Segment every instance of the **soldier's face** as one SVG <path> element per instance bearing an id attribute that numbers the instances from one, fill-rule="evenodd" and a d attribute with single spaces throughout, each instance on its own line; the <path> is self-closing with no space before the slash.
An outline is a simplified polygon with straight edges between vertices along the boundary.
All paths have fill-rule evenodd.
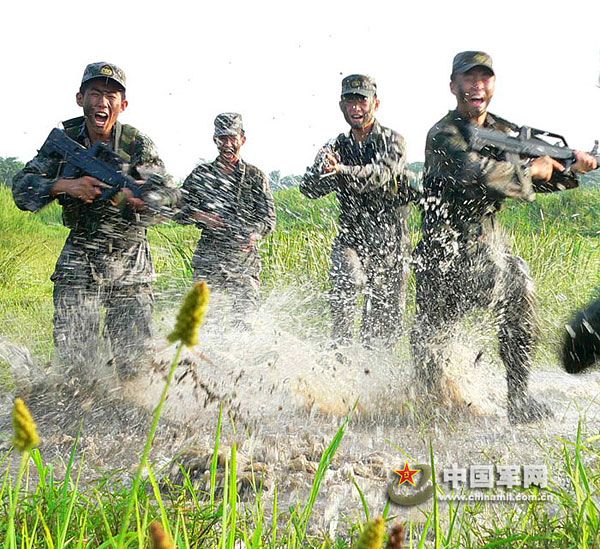
<path id="1" fill-rule="evenodd" d="M 339 105 L 341 110 L 347 123 L 354 129 L 359 129 L 366 128 L 373 124 L 375 117 L 375 113 L 379 106 L 379 99 L 376 97 L 366 97 L 356 94 L 343 95 Z"/>
<path id="2" fill-rule="evenodd" d="M 93 80 L 86 85 L 83 93 L 78 92 L 76 96 L 77 103 L 83 110 L 88 131 L 90 137 L 94 137 L 109 138 L 120 113 L 126 109 L 128 102 L 123 96 L 121 89 L 117 84 L 110 81 L 111 80 Z"/>
<path id="3" fill-rule="evenodd" d="M 223 163 L 229 164 L 233 164 L 238 162 L 240 158 L 240 151 L 242 146 L 246 140 L 245 136 L 240 134 L 234 135 L 214 136 L 213 139 L 219 152 L 219 157 Z"/>
<path id="4" fill-rule="evenodd" d="M 457 107 L 460 113 L 470 118 L 478 118 L 486 113 L 489 104 L 493 96 L 495 88 L 495 77 L 490 70 L 484 67 L 475 67 L 465 73 L 455 75 L 450 84 L 451 92 L 456 96 L 457 102 Z"/>

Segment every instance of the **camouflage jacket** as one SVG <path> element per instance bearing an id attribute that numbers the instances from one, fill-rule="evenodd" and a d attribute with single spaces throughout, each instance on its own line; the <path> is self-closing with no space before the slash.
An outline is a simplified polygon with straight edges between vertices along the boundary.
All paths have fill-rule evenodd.
<path id="1" fill-rule="evenodd" d="M 430 129 L 426 143 L 424 174 L 424 195 L 423 238 L 419 249 L 427 248 L 430 255 L 434 247 L 445 257 L 455 255 L 478 244 L 483 244 L 493 236 L 496 224 L 495 217 L 506 198 L 516 198 L 530 201 L 534 200 L 536 192 L 544 192 L 557 189 L 556 184 L 562 182 L 569 186 L 577 185 L 576 178 L 556 173 L 548 184 L 532 181 L 527 159 L 490 149 L 477 152 L 471 151 L 463 131 L 467 123 L 456 110 L 450 112 Z M 489 113 L 483 126 L 507 133 L 517 130 L 517 126 Z"/>
<path id="2" fill-rule="evenodd" d="M 183 186 L 180 212 L 175 216 L 175 220 L 182 224 L 194 224 L 202 230 L 201 245 L 214 243 L 218 245 L 227 244 L 237 241 L 244 244 L 252 232 L 264 237 L 274 230 L 276 218 L 273 196 L 266 175 L 256 167 L 241 160 L 232 174 L 226 174 L 220 170 L 216 160 L 215 161 L 198 165 L 185 180 Z M 203 222 L 194 219 L 192 215 L 199 212 L 218 215 L 224 220 L 225 226 L 217 229 L 206 226 Z"/>
<path id="3" fill-rule="evenodd" d="M 153 268 L 146 236 L 146 223 L 142 218 L 149 214 L 137 214 L 127 207 L 116 206 L 107 201 L 97 200 L 90 204 L 66 195 L 58 195 L 57 199 L 63 208 L 63 223 L 71 229 L 64 250 L 59 259 L 53 279 L 60 278 L 61 272 L 71 270 L 75 264 L 97 273 L 97 281 L 117 281 L 124 285 L 150 281 L 153 277 Z M 20 209 L 36 212 L 54 200 L 49 194 L 55 182 L 62 177 L 65 164 L 64 159 L 57 155 L 46 155 L 40 152 L 13 178 L 12 188 L 14 201 Z M 127 173 L 135 179 L 145 180 L 152 174 L 164 174 L 164 166 L 151 140 L 131 126 L 117 122 L 113 131 L 112 147 L 128 166 Z M 90 145 L 84 118 L 80 117 L 63 122 L 64 131 L 68 136 L 86 147 Z M 169 194 L 172 200 L 177 200 L 172 196 L 178 191 L 165 187 L 163 179 L 159 178 L 158 188 L 153 188 L 154 192 Z M 109 262 L 113 266 L 109 269 L 105 268 Z"/>
<path id="4" fill-rule="evenodd" d="M 350 246 L 383 251 L 401 241 L 407 242 L 407 204 L 417 199 L 417 194 L 409 184 L 409 173 L 406 166 L 404 137 L 376 122 L 365 143 L 357 143 L 351 134 L 341 134 L 329 145 L 338 156 L 341 164 L 339 173 L 321 178 L 318 154 L 313 166 L 308 168 L 300 185 L 300 192 L 311 198 L 318 198 L 336 191 L 340 207 L 338 239 Z"/>

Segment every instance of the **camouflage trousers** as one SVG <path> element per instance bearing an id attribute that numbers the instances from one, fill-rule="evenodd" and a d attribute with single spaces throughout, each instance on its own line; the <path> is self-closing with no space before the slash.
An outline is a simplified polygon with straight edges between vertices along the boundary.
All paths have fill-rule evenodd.
<path id="1" fill-rule="evenodd" d="M 54 340 L 57 357 L 75 375 L 95 379 L 107 362 L 113 364 L 119 377 L 123 379 L 130 377 L 138 371 L 147 355 L 152 334 L 151 325 L 151 318 L 154 299 L 150 283 L 120 287 L 109 283 L 98 284 L 90 279 L 87 284 L 58 279 L 54 285 Z M 105 311 L 103 334 L 100 333 L 102 307 Z"/>
<path id="2" fill-rule="evenodd" d="M 332 320 L 332 337 L 335 343 L 347 344 L 353 338 L 357 300 L 360 293 L 364 296 L 360 333 L 362 342 L 370 344 L 379 339 L 385 346 L 393 346 L 402 329 L 402 324 L 405 306 L 409 264 L 408 256 L 402 252 L 403 248 L 392 250 L 384 256 L 378 255 L 379 251 L 371 252 L 357 246 L 351 246 L 335 240 L 332 253 L 330 304 Z"/>
<path id="3" fill-rule="evenodd" d="M 466 314 L 478 308 L 491 308 L 498 331 L 500 356 L 506 368 L 509 401 L 525 398 L 531 361 L 537 336 L 534 301 L 534 284 L 529 275 L 527 264 L 520 258 L 512 255 L 506 250 L 494 250 L 484 245 L 469 253 L 459 255 L 445 265 L 431 261 L 432 256 L 425 251 L 418 254 L 428 266 L 416 268 L 416 297 L 417 321 L 411 337 L 417 377 L 423 388 L 435 392 L 439 391 L 442 369 L 448 358 L 444 353 L 453 329 Z"/>
<path id="4" fill-rule="evenodd" d="M 215 245 L 208 246 L 204 245 L 198 248 L 193 258 L 194 280 L 205 280 L 211 289 L 225 293 L 231 299 L 235 320 L 241 319 L 247 312 L 257 309 L 259 301 L 261 262 L 260 257 L 256 249 L 246 253 L 241 252 L 226 245 Z"/>

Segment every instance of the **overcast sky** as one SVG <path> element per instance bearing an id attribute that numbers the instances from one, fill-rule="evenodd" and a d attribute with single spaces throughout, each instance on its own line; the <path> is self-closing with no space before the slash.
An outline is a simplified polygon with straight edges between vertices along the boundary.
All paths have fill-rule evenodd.
<path id="1" fill-rule="evenodd" d="M 600 1 L 435 1 L 385 2 L 370 0 L 271 2 L 264 1 L 184 2 L 177 0 L 141 3 L 64 1 L 42 2 L 8 0 L 2 8 L 3 27 L 0 37 L 4 73 L 0 96 L 3 109 L 0 156 L 15 156 L 25 161 L 32 157 L 53 126 L 80 113 L 74 98 L 86 63 L 105 59 L 122 67 L 127 74 L 129 107 L 120 119 L 139 128 L 155 141 L 170 173 L 182 179 L 201 158 L 212 159 L 215 155 L 212 135 L 214 115 L 223 111 L 238 111 L 243 115 L 247 138 L 242 156 L 267 172 L 279 168 L 284 174 L 304 172 L 320 145 L 346 128 L 338 106 L 341 77 L 356 72 L 371 74 L 377 80 L 381 104 L 378 119 L 407 137 L 409 161 L 422 160 L 426 130 L 454 104 L 448 88 L 451 59 L 458 50 L 481 49 L 492 55 L 497 76 L 496 94 L 490 110 L 517 123 L 563 133 L 573 147 L 588 150 L 600 135 Z"/>

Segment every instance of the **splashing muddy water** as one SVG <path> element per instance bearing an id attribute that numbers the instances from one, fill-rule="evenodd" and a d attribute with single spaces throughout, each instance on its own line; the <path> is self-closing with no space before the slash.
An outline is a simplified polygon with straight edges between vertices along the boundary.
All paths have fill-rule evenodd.
<path id="1" fill-rule="evenodd" d="M 453 342 L 451 367 L 445 372 L 444 387 L 448 390 L 443 399 L 417 398 L 407 346 L 403 340 L 394 353 L 386 349 L 367 349 L 359 344 L 333 349 L 318 328 L 301 334 L 297 326 L 309 322 L 310 310 L 293 318 L 285 312 L 298 297 L 288 292 L 273 292 L 257 314 L 247 319 L 251 329 L 244 331 L 233 329 L 223 316 L 210 312 L 198 348 L 185 351 L 168 399 L 152 456 L 165 477 L 178 470 L 171 460 L 183 454 L 194 462 L 201 476 L 213 449 L 219 406 L 224 406 L 224 447 L 236 440 L 240 453 L 240 470 L 261 470 L 268 493 L 277 482 L 281 505 L 305 501 L 321 455 L 348 413 L 353 414 L 343 441 L 321 490 L 315 521 L 333 533 L 341 517 L 360 518 L 362 505 L 352 479 L 361 487 L 373 513 L 382 511 L 392 471 L 408 463 L 427 463 L 431 441 L 438 469 L 448 465 L 501 464 L 508 465 L 547 464 L 560 446 L 559 437 L 574 438 L 580 416 L 586 425 L 597 425 L 600 414 L 600 375 L 596 372 L 576 377 L 549 367 L 535 370 L 530 383 L 531 394 L 551 405 L 555 419 L 517 427 L 508 424 L 505 407 L 506 394 L 504 370 L 494 352 L 490 334 L 464 333 Z M 43 454 L 59 464 L 65 459 L 80 429 L 80 460 L 88 470 L 123 468 L 126 475 L 134 471 L 154 407 L 157 403 L 174 348 L 158 340 L 155 360 L 139 377 L 121 384 L 106 376 L 90 384 L 43 371 L 26 352 L 4 343 L 0 348 L 3 359 L 13 365 L 18 393 L 28 401 L 43 438 Z M 8 397 L 3 402 L 2 446 L 9 447 Z M 419 517 L 417 509 L 393 508 L 397 514 Z M 171 322 L 175 312 L 163 315 Z"/>

